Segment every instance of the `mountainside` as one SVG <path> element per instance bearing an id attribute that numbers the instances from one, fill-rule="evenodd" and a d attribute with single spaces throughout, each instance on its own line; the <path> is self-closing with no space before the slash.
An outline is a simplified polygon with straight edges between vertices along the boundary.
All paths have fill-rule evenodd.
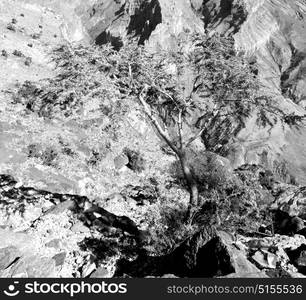
<path id="1" fill-rule="evenodd" d="M 208 277 L 216 276 L 253 277 L 304 276 L 305 242 L 306 128 L 306 0 L 1 0 L 0 8 L 0 238 L 6 241 L 0 248 L 0 277 L 46 277 L 62 276 L 72 277 L 151 276 Z M 149 54 L 160 55 L 185 51 L 190 46 L 187 42 L 181 49 L 180 41 L 194 34 L 207 37 L 220 36 L 234 39 L 234 52 L 253 66 L 254 78 L 259 79 L 262 93 L 275 103 L 264 124 L 258 122 L 257 110 L 243 119 L 243 126 L 232 114 L 210 124 L 191 144 L 189 158 L 197 177 L 201 202 L 193 224 L 186 225 L 183 220 L 189 201 L 189 191 L 173 152 L 144 115 L 141 105 L 132 99 L 132 92 L 121 92 L 133 85 L 132 70 L 127 68 L 130 76 L 127 86 L 112 85 L 126 70 L 120 68 L 122 57 L 110 52 L 106 45 L 110 44 L 118 53 L 135 42 Z M 185 95 L 194 88 L 188 68 L 183 75 Z M 165 71 L 168 77 L 178 73 L 176 63 L 169 63 Z M 180 125 L 184 135 L 191 135 L 191 128 Z M 202 121 L 198 111 L 192 118 Z M 113 66 L 108 61 L 115 58 L 119 59 Z M 201 266 L 209 262 L 205 273 Z M 46 267 L 39 272 L 39 266 L 45 263 Z M 280 111 L 284 112 L 284 117 L 275 114 Z M 233 236 L 223 231 L 234 232 Z"/>
<path id="2" fill-rule="evenodd" d="M 175 46 L 175 41 L 183 31 L 200 32 L 206 31 L 210 35 L 217 33 L 231 35 L 235 38 L 237 50 L 247 54 L 256 56 L 259 67 L 259 75 L 268 92 L 279 98 L 278 105 L 283 108 L 289 113 L 304 115 L 306 95 L 305 84 L 305 25 L 306 1 L 269 1 L 220 1 L 216 0 L 204 1 L 163 1 L 98 1 L 90 8 L 85 8 L 77 5 L 76 12 L 80 17 L 90 37 L 98 43 L 112 42 L 115 47 L 119 47 L 131 38 L 137 38 L 140 43 L 146 43 L 148 47 L 170 48 Z M 269 131 L 254 127 L 254 120 L 250 121 L 246 128 L 239 133 L 235 142 L 227 144 L 226 151 L 235 168 L 244 164 L 263 164 L 269 168 L 282 169 L 287 168 L 289 174 L 302 184 L 306 183 L 304 174 L 305 164 L 304 147 L 306 142 L 304 128 L 287 128 L 283 130 L 279 124 Z M 207 145 L 212 148 L 217 145 Z"/>

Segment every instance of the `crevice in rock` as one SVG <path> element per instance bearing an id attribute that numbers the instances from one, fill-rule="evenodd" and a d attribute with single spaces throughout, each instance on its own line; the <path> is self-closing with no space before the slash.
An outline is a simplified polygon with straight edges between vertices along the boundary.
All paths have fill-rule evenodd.
<path id="1" fill-rule="evenodd" d="M 153 0 L 149 2 L 147 1 L 142 2 L 139 7 L 136 8 L 134 15 L 131 16 L 130 22 L 128 28 L 128 34 L 132 34 L 135 37 L 139 37 L 138 43 L 142 45 L 145 41 L 149 39 L 153 31 L 154 31 L 158 24 L 162 23 L 162 16 L 161 7 L 158 0 Z"/>
<path id="2" fill-rule="evenodd" d="M 218 1 L 212 0 L 204 0 L 202 5 L 201 12 L 203 16 L 204 23 L 204 27 L 208 30 L 209 29 L 216 29 L 219 25 L 223 24 L 227 25 L 222 33 L 226 34 L 229 31 L 231 35 L 238 32 L 241 26 L 247 18 L 247 13 L 243 6 L 234 3 L 234 0 L 222 0 Z"/>
<path id="3" fill-rule="evenodd" d="M 96 44 L 101 45 L 109 43 L 113 46 L 114 49 L 118 51 L 123 45 L 122 39 L 119 37 L 113 36 L 110 32 L 106 31 L 103 31 L 96 39 Z"/>
<path id="4" fill-rule="evenodd" d="M 298 78 L 302 75 L 301 72 L 300 67 L 303 62 L 306 58 L 306 53 L 302 52 L 295 48 L 293 44 L 291 42 L 289 45 L 291 49 L 292 56 L 291 57 L 290 65 L 281 75 L 281 87 L 282 95 L 289 98 L 294 102 L 298 104 L 300 100 L 296 94 L 296 82 Z"/>
<path id="5" fill-rule="evenodd" d="M 301 273 L 305 275 L 306 275 L 306 245 L 303 245 L 298 248 L 294 250 L 288 250 L 287 253 L 291 261 L 298 270 Z"/>
<path id="6" fill-rule="evenodd" d="M 119 261 L 117 267 L 117 271 L 115 275 L 120 277 L 126 275 L 133 277 L 160 276 L 167 274 L 172 274 L 179 277 L 198 278 L 206 278 L 218 276 L 224 276 L 235 272 L 232 258 L 227 246 L 220 236 L 219 237 L 212 226 L 207 228 L 204 228 L 194 235 L 189 238 L 170 253 L 166 255 L 157 257 L 148 255 L 145 251 L 141 252 L 140 253 L 137 259 L 131 262 L 125 259 Z"/>

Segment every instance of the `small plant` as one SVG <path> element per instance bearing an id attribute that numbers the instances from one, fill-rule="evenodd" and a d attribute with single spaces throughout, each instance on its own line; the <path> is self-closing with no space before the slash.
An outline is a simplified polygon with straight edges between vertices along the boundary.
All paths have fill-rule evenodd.
<path id="1" fill-rule="evenodd" d="M 130 149 L 126 147 L 123 151 L 123 153 L 127 156 L 128 160 L 128 162 L 127 167 L 133 171 L 137 172 L 141 172 L 145 170 L 145 161 L 142 155 L 137 151 Z"/>
<path id="2" fill-rule="evenodd" d="M 1 56 L 6 57 L 4 58 L 8 58 L 8 52 L 6 50 L 2 50 L 1 52 Z"/>
<path id="3" fill-rule="evenodd" d="M 88 159 L 88 164 L 93 167 L 97 166 L 100 161 L 102 160 L 103 156 L 101 153 L 95 150 L 92 150 L 92 154 L 89 160 Z"/>
<path id="4" fill-rule="evenodd" d="M 14 24 L 10 23 L 6 25 L 8 26 L 6 28 L 11 31 L 16 32 L 16 26 L 15 28 Z"/>
<path id="5" fill-rule="evenodd" d="M 41 35 L 41 33 L 34 33 L 30 35 L 31 38 L 36 40 L 39 39 L 40 39 Z"/>
<path id="6" fill-rule="evenodd" d="M 55 166 L 56 164 L 56 162 L 55 161 L 59 153 L 58 152 L 55 148 L 51 147 L 46 147 L 48 148 L 44 149 L 40 146 L 37 144 L 32 144 L 28 146 L 28 156 L 31 157 L 40 159 L 44 165 L 49 166 Z"/>
<path id="7" fill-rule="evenodd" d="M 26 57 L 24 64 L 27 66 L 30 66 L 32 63 L 32 58 L 30 57 Z"/>
<path id="8" fill-rule="evenodd" d="M 14 50 L 13 53 L 14 56 L 20 57 L 24 57 L 25 55 L 19 50 Z"/>

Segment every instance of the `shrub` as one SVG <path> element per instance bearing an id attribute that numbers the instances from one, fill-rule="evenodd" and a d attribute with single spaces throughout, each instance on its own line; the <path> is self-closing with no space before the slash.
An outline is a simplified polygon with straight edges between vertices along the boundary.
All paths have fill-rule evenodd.
<path id="1" fill-rule="evenodd" d="M 13 52 L 13 56 L 14 55 L 18 57 L 24 57 L 25 55 L 19 50 L 14 50 Z"/>
<path id="2" fill-rule="evenodd" d="M 28 147 L 28 156 L 40 159 L 44 165 L 49 166 L 55 166 L 56 164 L 56 160 L 58 156 L 58 150 L 51 146 L 49 146 L 44 149 L 39 145 L 35 144 L 30 144 Z"/>
<path id="3" fill-rule="evenodd" d="M 139 151 L 133 150 L 126 147 L 125 149 L 124 147 L 123 153 L 127 156 L 128 160 L 128 162 L 127 167 L 136 172 L 141 172 L 145 170 L 145 161 L 143 157 L 140 153 Z"/>
<path id="4" fill-rule="evenodd" d="M 15 28 L 14 24 L 10 23 L 6 25 L 8 26 L 6 28 L 11 31 L 16 32 L 16 26 Z"/>
<path id="5" fill-rule="evenodd" d="M 32 58 L 30 57 L 26 57 L 25 62 L 24 62 L 26 66 L 30 66 L 32 63 Z"/>
<path id="6" fill-rule="evenodd" d="M 7 51 L 3 49 L 2 51 L 1 49 L 1 56 L 6 57 L 4 58 L 8 58 L 8 52 Z"/>

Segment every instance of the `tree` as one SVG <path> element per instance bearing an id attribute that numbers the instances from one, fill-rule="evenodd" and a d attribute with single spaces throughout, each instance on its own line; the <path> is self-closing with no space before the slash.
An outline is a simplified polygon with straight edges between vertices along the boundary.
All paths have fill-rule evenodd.
<path id="1" fill-rule="evenodd" d="M 72 116 L 82 109 L 83 104 L 93 99 L 99 99 L 102 106 L 109 100 L 113 106 L 119 106 L 118 111 L 112 107 L 112 121 L 122 114 L 122 105 L 127 104 L 132 99 L 136 99 L 161 140 L 165 142 L 178 159 L 190 194 L 190 202 L 186 220 L 190 220 L 199 203 L 199 190 L 197 177 L 188 159 L 189 152 L 193 142 L 198 138 L 209 139 L 208 131 L 214 126 L 230 117 L 243 126 L 246 118 L 256 111 L 262 121 L 271 124 L 267 114 L 272 105 L 270 98 L 261 94 L 260 85 L 256 77 L 256 65 L 235 52 L 233 39 L 217 36 L 209 37 L 198 35 L 183 34 L 179 39 L 176 47 L 169 51 L 160 50 L 151 51 L 146 48 L 133 43 L 123 47 L 120 51 L 115 51 L 107 45 L 102 47 L 85 47 L 81 46 L 71 47 L 63 46 L 54 51 L 54 60 L 60 71 L 55 78 L 41 83 L 41 88 L 35 89 L 27 103 L 27 108 L 34 111 L 45 117 L 64 113 L 65 117 Z"/>
<path id="2" fill-rule="evenodd" d="M 121 91 L 131 96 L 136 96 L 145 113 L 161 140 L 165 142 L 175 154 L 180 163 L 184 178 L 187 184 L 190 196 L 190 202 L 187 215 L 187 221 L 191 220 L 199 202 L 199 189 L 196 177 L 188 160 L 188 150 L 193 141 L 206 134 L 207 130 L 215 123 L 229 116 L 236 118 L 242 125 L 248 116 L 256 110 L 259 115 L 266 118 L 265 110 L 270 106 L 270 99 L 260 94 L 260 86 L 256 76 L 255 64 L 251 64 L 245 57 L 237 55 L 234 49 L 234 43 L 232 39 L 218 36 L 208 37 L 197 35 L 191 37 L 187 35 L 181 38 L 176 49 L 169 51 L 150 52 L 140 47 L 130 46 L 123 49 L 118 53 L 120 62 L 117 75 Z M 189 133 L 187 137 L 184 133 L 188 127 Z M 193 122 L 194 116 L 198 116 Z"/>

